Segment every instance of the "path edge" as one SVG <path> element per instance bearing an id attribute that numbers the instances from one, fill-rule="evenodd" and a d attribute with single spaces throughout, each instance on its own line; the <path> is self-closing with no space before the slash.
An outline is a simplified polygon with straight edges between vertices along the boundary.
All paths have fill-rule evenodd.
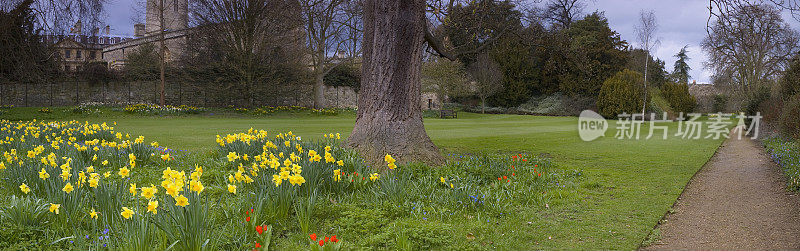
<path id="1" fill-rule="evenodd" d="M 730 138 L 725 139 L 727 140 L 723 140 L 714 152 L 698 170 L 692 175 L 687 183 L 683 187 L 679 195 L 670 207 L 670 209 L 674 208 L 677 204 L 679 200 L 685 192 L 687 187 L 694 181 L 697 174 L 704 170 L 712 159 L 713 159 L 718 155 L 721 148 L 728 140 L 733 140 Z M 670 213 L 670 210 L 667 210 L 659 219 L 653 227 L 648 233 L 645 238 L 641 240 L 636 249 L 637 250 L 642 250 L 640 249 L 653 245 L 643 246 L 644 243 L 662 223 Z"/>

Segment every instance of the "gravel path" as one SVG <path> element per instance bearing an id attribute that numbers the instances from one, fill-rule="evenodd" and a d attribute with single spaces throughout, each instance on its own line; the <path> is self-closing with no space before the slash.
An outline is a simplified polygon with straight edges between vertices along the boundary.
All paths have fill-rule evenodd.
<path id="1" fill-rule="evenodd" d="M 786 191 L 784 177 L 779 167 L 772 162 L 758 143 L 748 138 L 739 140 L 733 138 L 726 141 L 708 163 L 693 178 L 677 201 L 673 211 L 659 227 L 661 239 L 642 250 L 732 250 L 800 250 L 800 200 L 797 195 Z"/>

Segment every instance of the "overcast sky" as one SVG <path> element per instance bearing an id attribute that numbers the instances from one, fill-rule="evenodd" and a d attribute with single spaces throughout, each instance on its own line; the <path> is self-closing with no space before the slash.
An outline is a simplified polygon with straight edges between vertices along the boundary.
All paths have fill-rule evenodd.
<path id="1" fill-rule="evenodd" d="M 589 13 L 596 10 L 604 11 L 612 29 L 620 33 L 623 39 L 628 41 L 632 46 L 638 46 L 634 32 L 634 26 L 638 21 L 640 10 L 654 10 L 659 26 L 657 36 L 660 40 L 660 45 L 651 53 L 665 62 L 665 67 L 668 71 L 672 71 L 675 59 L 674 55 L 685 45 L 689 45 L 688 49 L 690 58 L 689 63 L 692 69 L 690 74 L 698 83 L 709 82 L 710 73 L 703 69 L 702 63 L 706 57 L 699 46 L 706 34 L 705 28 L 708 15 L 708 1 L 694 0 L 598 0 L 590 3 L 585 12 Z M 133 10 L 136 0 L 112 0 L 106 5 L 108 18 L 107 22 L 111 25 L 113 33 L 121 35 L 133 35 Z M 792 24 L 797 23 L 787 15 L 783 17 Z M 797 24 L 792 26 L 798 28 Z"/>

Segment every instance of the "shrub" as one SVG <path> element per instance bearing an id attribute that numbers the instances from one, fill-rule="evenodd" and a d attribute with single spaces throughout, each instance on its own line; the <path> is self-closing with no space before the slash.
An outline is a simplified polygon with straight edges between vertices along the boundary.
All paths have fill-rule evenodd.
<path id="1" fill-rule="evenodd" d="M 650 97 L 648 101 L 648 111 L 654 113 L 659 116 L 662 116 L 662 113 L 666 112 L 669 114 L 673 114 L 674 112 L 673 108 L 663 95 L 663 93 L 660 88 L 655 87 L 651 87 L 647 89 Z"/>
<path id="2" fill-rule="evenodd" d="M 326 85 L 335 87 L 344 86 L 352 87 L 357 93 L 360 88 L 360 79 L 361 77 L 360 68 L 354 66 L 349 64 L 340 64 L 331 69 L 324 77 L 323 81 Z"/>
<path id="3" fill-rule="evenodd" d="M 640 112 L 643 103 L 642 94 L 644 91 L 642 84 L 642 75 L 631 70 L 625 69 L 605 81 L 602 86 L 597 101 L 597 105 L 600 114 L 606 117 L 615 117 L 619 114 L 626 113 L 630 114 Z"/>
<path id="4" fill-rule="evenodd" d="M 770 90 L 765 86 L 761 86 L 746 100 L 745 104 L 745 108 L 744 112 L 749 115 L 753 115 L 760 111 L 761 104 L 768 100 L 770 97 Z"/>
<path id="5" fill-rule="evenodd" d="M 786 134 L 796 138 L 800 138 L 800 94 L 796 94 L 785 103 L 782 112 L 780 119 L 780 123 L 782 131 Z"/>
<path id="6" fill-rule="evenodd" d="M 666 83 L 662 88 L 662 94 L 674 112 L 679 112 L 688 113 L 692 112 L 695 108 L 697 104 L 696 99 L 689 92 L 688 85 L 685 83 Z"/>
<path id="7" fill-rule="evenodd" d="M 726 109 L 728 101 L 728 96 L 722 94 L 718 94 L 714 96 L 714 102 L 712 106 L 712 112 L 716 113 L 724 111 Z"/>

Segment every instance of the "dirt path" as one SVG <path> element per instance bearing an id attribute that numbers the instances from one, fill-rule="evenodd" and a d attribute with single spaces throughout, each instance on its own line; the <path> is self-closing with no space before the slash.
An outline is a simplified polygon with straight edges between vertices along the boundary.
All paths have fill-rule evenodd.
<path id="1" fill-rule="evenodd" d="M 690 182 L 674 207 L 674 212 L 666 217 L 666 221 L 659 226 L 660 240 L 643 250 L 710 250 L 734 250 L 800 250 L 800 200 L 797 195 L 786 191 L 783 175 L 779 167 L 772 162 L 758 143 L 748 138 L 742 140 L 732 139 L 727 140 L 712 158 Z"/>

